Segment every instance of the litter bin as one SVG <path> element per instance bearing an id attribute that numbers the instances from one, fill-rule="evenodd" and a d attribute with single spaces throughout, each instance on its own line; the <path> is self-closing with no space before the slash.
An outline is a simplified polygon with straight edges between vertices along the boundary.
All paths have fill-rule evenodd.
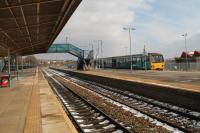
<path id="1" fill-rule="evenodd" d="M 8 87 L 9 85 L 9 76 L 7 74 L 6 76 L 2 76 L 1 79 L 1 87 Z"/>
<path id="2" fill-rule="evenodd" d="M 0 81 L 1 87 L 11 87 L 9 88 L 13 87 L 13 81 L 12 76 L 8 75 L 3 75 L 1 78 L 1 83 Z"/>

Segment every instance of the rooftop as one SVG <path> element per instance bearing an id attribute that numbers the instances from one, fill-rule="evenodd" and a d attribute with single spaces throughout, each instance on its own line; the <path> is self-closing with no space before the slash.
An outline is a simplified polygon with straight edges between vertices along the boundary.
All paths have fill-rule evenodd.
<path id="1" fill-rule="evenodd" d="M 6 56 L 9 48 L 11 53 L 11 54 L 24 55 L 42 53 L 46 52 L 55 39 L 69 19 L 78 6 L 82 0 L 18 0 L 20 1 L 12 0 L 1 0 L 0 3 L 0 56 Z"/>

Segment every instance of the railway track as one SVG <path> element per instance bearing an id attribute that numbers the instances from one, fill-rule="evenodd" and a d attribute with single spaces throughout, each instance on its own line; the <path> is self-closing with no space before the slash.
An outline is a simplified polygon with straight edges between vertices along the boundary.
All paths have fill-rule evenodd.
<path id="1" fill-rule="evenodd" d="M 52 77 L 46 75 L 50 75 L 46 72 L 45 71 L 47 80 L 48 78 L 49 83 L 59 98 L 63 105 L 66 110 L 66 112 L 73 122 L 79 132 L 84 133 L 129 133 L 134 131 L 130 131 L 130 130 L 108 116 L 86 100 L 61 84 L 61 83 Z"/>
<path id="2" fill-rule="evenodd" d="M 137 111 L 153 119 L 155 119 L 160 122 L 168 125 L 176 130 L 177 129 L 181 132 L 199 132 L 200 130 L 200 113 L 196 112 L 195 112 L 168 104 L 157 101 L 139 96 L 134 94 L 130 94 L 129 92 L 123 92 L 123 91 L 100 84 L 89 81 L 81 80 L 59 72 L 54 71 L 54 73 L 73 82 L 93 91 L 103 96 L 128 107 Z"/>

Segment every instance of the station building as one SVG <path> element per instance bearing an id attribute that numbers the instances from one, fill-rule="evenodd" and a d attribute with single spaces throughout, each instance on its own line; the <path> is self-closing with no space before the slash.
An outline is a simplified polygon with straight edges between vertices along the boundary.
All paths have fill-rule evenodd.
<path id="1" fill-rule="evenodd" d="M 179 58 L 175 58 L 175 60 L 177 63 L 186 62 L 188 59 L 188 62 L 193 62 L 193 63 L 197 62 L 200 63 L 200 51 L 197 51 L 185 52 L 186 51 L 182 52 L 181 56 Z"/>

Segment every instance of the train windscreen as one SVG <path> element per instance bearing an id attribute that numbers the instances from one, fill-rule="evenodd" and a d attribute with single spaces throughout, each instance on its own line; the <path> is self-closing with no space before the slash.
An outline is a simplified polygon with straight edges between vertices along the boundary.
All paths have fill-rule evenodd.
<path id="1" fill-rule="evenodd" d="M 150 58 L 151 58 L 151 62 L 156 63 L 160 62 L 164 62 L 164 60 L 163 55 L 151 55 Z"/>

